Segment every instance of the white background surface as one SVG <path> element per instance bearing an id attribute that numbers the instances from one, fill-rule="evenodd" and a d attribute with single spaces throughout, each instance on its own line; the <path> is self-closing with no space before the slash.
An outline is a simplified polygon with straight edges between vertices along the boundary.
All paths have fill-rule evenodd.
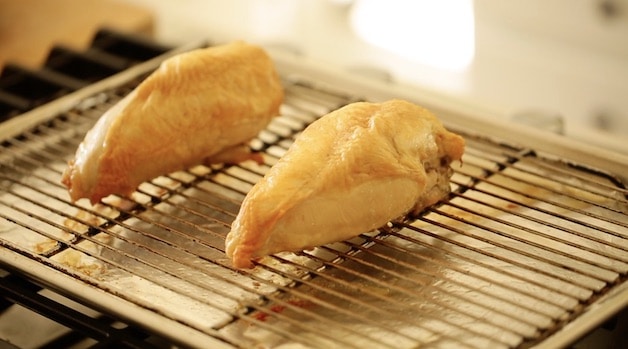
<path id="1" fill-rule="evenodd" d="M 539 113 L 543 115 L 560 115 L 564 122 L 564 131 L 567 136 L 619 151 L 628 153 L 628 1 L 624 0 L 508 0 L 473 0 L 475 27 L 475 55 L 469 67 L 464 71 L 448 72 L 370 45 L 356 35 L 349 22 L 352 9 L 360 0 L 230 0 L 123 0 L 153 9 L 157 23 L 157 38 L 167 43 L 176 44 L 202 39 L 218 42 L 240 39 L 269 46 L 282 47 L 320 61 L 360 72 L 371 71 L 374 78 L 389 76 L 395 81 L 419 85 L 462 99 L 469 99 L 501 111 L 502 117 L 509 119 L 518 114 Z M 395 1 L 389 1 L 390 7 L 386 15 L 394 18 L 395 12 L 400 10 Z M 374 19 L 373 26 L 383 26 L 387 24 Z M 609 15 L 603 8 L 616 9 Z M 409 38 L 408 45 L 420 45 Z M 415 27 L 408 23 L 409 30 Z"/>

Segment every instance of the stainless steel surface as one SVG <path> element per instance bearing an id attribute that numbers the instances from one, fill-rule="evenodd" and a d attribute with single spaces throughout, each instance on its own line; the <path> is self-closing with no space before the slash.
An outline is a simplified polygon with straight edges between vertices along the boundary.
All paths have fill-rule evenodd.
<path id="1" fill-rule="evenodd" d="M 110 197 L 93 207 L 83 201 L 71 203 L 65 189 L 59 184 L 61 173 L 83 137 L 99 116 L 138 82 L 127 78 L 101 84 L 108 89 L 79 96 L 81 103 L 64 103 L 65 107 L 40 118 L 39 126 L 4 141 L 0 157 L 0 260 L 5 267 L 23 273 L 76 300 L 163 334 L 178 343 L 194 346 L 240 347 L 393 347 L 523 348 L 546 343 L 565 345 L 579 334 L 564 334 L 565 327 L 590 327 L 628 304 L 628 192 L 621 174 L 563 159 L 535 148 L 535 144 L 514 144 L 468 129 L 448 114 L 448 127 L 464 136 L 469 144 L 462 164 L 455 164 L 450 198 L 413 219 L 394 222 L 377 231 L 365 233 L 354 239 L 294 254 L 284 253 L 261 260 L 254 270 L 234 270 L 224 255 L 224 238 L 246 192 L 278 160 L 301 130 L 318 116 L 363 96 L 359 90 L 337 89 L 286 74 L 286 99 L 279 117 L 250 144 L 263 153 L 265 164 L 246 162 L 238 166 L 200 166 L 156 178 L 142 185 L 130 199 Z"/>

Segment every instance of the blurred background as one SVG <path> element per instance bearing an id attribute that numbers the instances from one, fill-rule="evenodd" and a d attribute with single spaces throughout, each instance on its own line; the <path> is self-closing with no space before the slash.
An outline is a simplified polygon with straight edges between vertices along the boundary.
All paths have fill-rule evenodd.
<path id="1" fill-rule="evenodd" d="M 175 46 L 203 39 L 216 43 L 240 39 L 283 50 L 376 79 L 420 86 L 457 99 L 468 100 L 492 109 L 500 118 L 533 125 L 606 148 L 628 153 L 628 0 L 509 0 L 450 0 L 428 1 L 378 0 L 102 0 L 26 0 L 20 1 L 0 0 L 0 60 L 15 60 L 14 53 L 22 53 L 21 59 L 35 66 L 46 50 L 45 40 L 80 46 L 88 42 L 95 27 L 106 25 L 150 35 L 163 44 Z M 31 38 L 23 39 L 30 32 L 34 32 Z"/>
<path id="2" fill-rule="evenodd" d="M 509 0 L 444 0 L 436 1 L 372 0 L 238 0 L 234 1 L 204 0 L 125 0 L 152 9 L 156 19 L 155 33 L 158 38 L 175 44 L 206 37 L 216 41 L 243 39 L 284 48 L 305 56 L 377 78 L 418 85 L 493 108 L 503 117 L 553 130 L 561 130 L 568 136 L 628 153 L 628 0 Z"/>

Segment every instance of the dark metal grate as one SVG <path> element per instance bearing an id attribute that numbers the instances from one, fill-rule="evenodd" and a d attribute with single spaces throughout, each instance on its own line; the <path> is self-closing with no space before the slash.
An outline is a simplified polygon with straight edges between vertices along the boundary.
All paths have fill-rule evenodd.
<path id="1" fill-rule="evenodd" d="M 0 73 L 0 123 L 85 86 L 120 72 L 133 65 L 158 56 L 168 51 L 168 47 L 157 44 L 149 40 L 108 29 L 101 29 L 95 35 L 89 48 L 84 52 L 78 52 L 62 46 L 53 47 L 42 68 L 38 70 L 31 70 L 12 63 L 6 65 Z"/>

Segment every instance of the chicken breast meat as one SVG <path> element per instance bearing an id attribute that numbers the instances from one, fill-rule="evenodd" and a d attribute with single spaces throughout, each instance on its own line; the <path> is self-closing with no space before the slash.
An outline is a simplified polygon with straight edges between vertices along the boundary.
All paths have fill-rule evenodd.
<path id="1" fill-rule="evenodd" d="M 248 268 L 253 266 L 252 261 L 267 255 L 283 251 L 297 251 L 347 239 L 383 226 L 391 220 L 410 213 L 415 214 L 447 196 L 450 191 L 451 161 L 461 160 L 464 149 L 464 138 L 446 130 L 440 121 L 428 110 L 404 100 L 391 100 L 380 104 L 363 102 L 351 104 L 325 115 L 307 127 L 284 155 L 247 194 L 226 238 L 226 252 L 236 268 Z"/>
<path id="2" fill-rule="evenodd" d="M 272 61 L 262 48 L 241 42 L 194 50 L 168 59 L 136 88 L 104 114 L 87 134 L 62 176 L 62 183 L 68 188 L 72 201 L 87 197 L 94 204 L 110 194 L 129 195 L 143 182 L 158 176 L 202 163 L 237 162 L 253 157 L 246 144 L 262 130 L 278 112 L 283 99 L 283 88 Z"/>

